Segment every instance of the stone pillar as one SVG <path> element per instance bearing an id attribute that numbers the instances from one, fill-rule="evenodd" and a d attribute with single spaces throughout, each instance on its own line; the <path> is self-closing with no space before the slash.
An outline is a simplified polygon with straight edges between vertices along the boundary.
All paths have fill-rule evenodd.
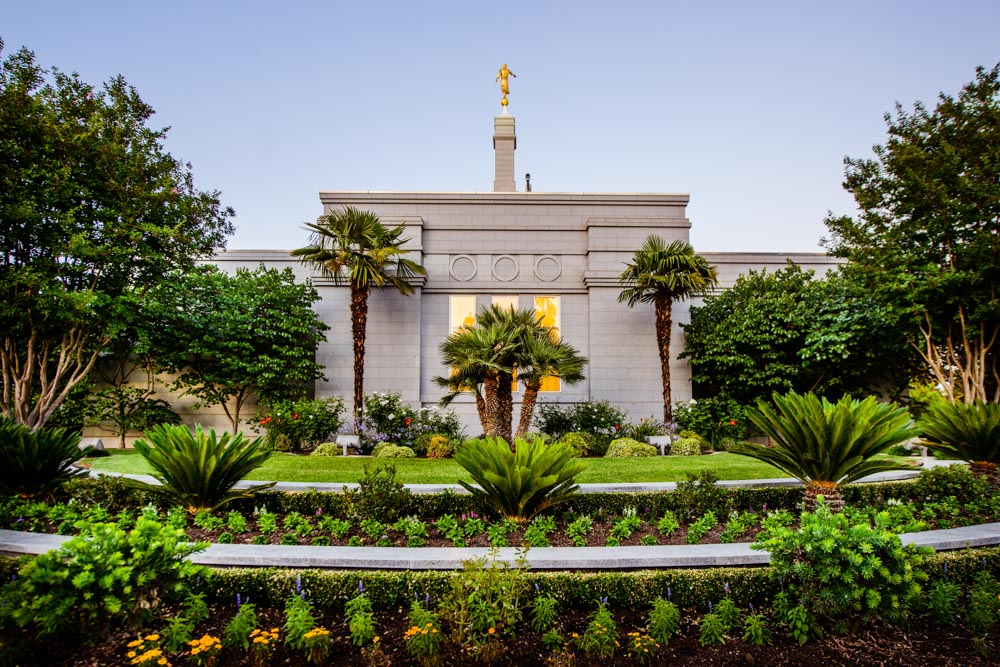
<path id="1" fill-rule="evenodd" d="M 516 147 L 515 120 L 513 116 L 505 115 L 495 116 L 494 134 L 493 139 L 495 154 L 495 178 L 493 192 L 516 192 L 514 166 L 514 154 Z"/>

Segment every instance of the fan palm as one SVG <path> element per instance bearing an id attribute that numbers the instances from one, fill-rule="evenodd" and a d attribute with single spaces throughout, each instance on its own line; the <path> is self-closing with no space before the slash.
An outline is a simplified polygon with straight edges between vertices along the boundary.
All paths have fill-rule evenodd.
<path id="1" fill-rule="evenodd" d="M 923 439 L 929 447 L 941 450 L 969 463 L 972 471 L 996 484 L 1000 481 L 997 475 L 997 466 L 1000 461 L 1000 404 L 979 401 L 972 403 L 955 403 L 939 400 L 931 403 L 919 423 Z"/>
<path id="2" fill-rule="evenodd" d="M 589 362 L 573 346 L 554 338 L 550 331 L 542 329 L 529 330 L 524 340 L 522 353 L 518 368 L 518 379 L 524 386 L 519 423 L 515 436 L 521 438 L 529 429 L 534 414 L 538 394 L 545 379 L 550 378 L 558 378 L 569 386 L 575 385 L 585 379 L 583 368 Z"/>
<path id="3" fill-rule="evenodd" d="M 350 305 L 354 354 L 354 422 L 359 423 L 363 406 L 363 384 L 368 298 L 373 289 L 391 286 L 404 296 L 415 292 L 408 280 L 426 273 L 421 265 L 404 257 L 407 252 L 403 247 L 409 239 L 402 238 L 403 226 L 389 228 L 383 225 L 375 214 L 348 206 L 341 211 L 335 211 L 319 218 L 317 222 L 305 225 L 311 233 L 309 246 L 293 250 L 291 254 L 307 265 L 320 270 L 337 284 L 347 284 L 350 288 Z"/>
<path id="4" fill-rule="evenodd" d="M 624 288 L 617 299 L 633 307 L 640 303 L 654 303 L 656 335 L 661 367 L 662 391 L 665 423 L 672 421 L 670 377 L 670 336 L 672 324 L 672 305 L 675 300 L 681 300 L 704 293 L 718 284 L 716 269 L 704 257 L 697 255 L 688 243 L 676 240 L 668 245 L 656 235 L 650 235 L 635 253 L 633 260 L 620 275 L 620 283 Z"/>
<path id="5" fill-rule="evenodd" d="M 837 511 L 844 506 L 840 486 L 875 473 L 903 469 L 909 467 L 887 459 L 873 459 L 880 453 L 915 436 L 918 432 L 906 410 L 893 404 L 881 403 L 872 396 L 858 402 L 847 395 L 834 404 L 811 393 L 800 395 L 792 391 L 782 396 L 775 393 L 772 397 L 774 406 L 759 398 L 757 408 L 748 410 L 748 418 L 774 442 L 773 448 L 741 442 L 730 447 L 729 452 L 745 455 L 771 464 L 799 480 L 806 486 L 806 498 L 809 509 L 815 507 L 816 496 L 823 494 L 832 510 Z"/>

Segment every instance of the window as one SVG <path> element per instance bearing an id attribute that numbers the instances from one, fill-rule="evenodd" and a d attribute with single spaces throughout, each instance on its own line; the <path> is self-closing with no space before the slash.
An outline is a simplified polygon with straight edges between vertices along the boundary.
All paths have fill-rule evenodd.
<path id="1" fill-rule="evenodd" d="M 542 325 L 553 328 L 553 335 L 558 340 L 560 336 L 560 296 L 535 296 L 534 305 L 536 316 L 540 317 Z M 548 377 L 543 379 L 540 389 L 541 392 L 559 392 L 561 388 L 561 380 L 557 377 Z"/>
<path id="2" fill-rule="evenodd" d="M 476 301 L 476 297 L 471 295 L 454 295 L 449 297 L 449 334 L 464 326 L 473 326 L 475 323 Z"/>

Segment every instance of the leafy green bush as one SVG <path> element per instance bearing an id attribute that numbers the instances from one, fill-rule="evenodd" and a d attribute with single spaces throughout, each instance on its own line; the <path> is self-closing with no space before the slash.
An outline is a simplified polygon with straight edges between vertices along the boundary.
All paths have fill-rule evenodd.
<path id="1" fill-rule="evenodd" d="M 560 441 L 562 444 L 571 448 L 575 456 L 581 458 L 595 455 L 596 445 L 595 437 L 592 434 L 580 432 L 571 432 L 564 435 Z"/>
<path id="2" fill-rule="evenodd" d="M 731 399 L 712 397 L 689 403 L 675 404 L 672 416 L 677 427 L 681 431 L 688 430 L 693 431 L 714 446 L 731 443 L 735 441 L 748 439 L 759 432 L 747 416 L 748 408 Z"/>
<path id="3" fill-rule="evenodd" d="M 1000 462 L 1000 404 L 977 402 L 970 404 L 933 401 L 928 406 L 919 423 L 923 439 L 927 446 L 970 463 L 970 468 L 979 475 L 989 478 L 995 484 L 1000 484 L 1000 480 L 997 476 L 997 467 Z"/>
<path id="4" fill-rule="evenodd" d="M 894 445 L 908 440 L 917 433 L 906 410 L 893 404 L 880 403 L 874 396 L 858 401 L 846 395 L 835 404 L 810 392 L 802 395 L 791 391 L 784 395 L 773 394 L 774 407 L 760 399 L 757 409 L 749 411 L 749 417 L 774 443 L 773 447 L 740 443 L 731 446 L 729 452 L 745 455 L 773 465 L 799 480 L 806 486 L 807 505 L 813 505 L 816 495 L 825 495 L 832 510 L 839 511 L 844 503 L 838 486 L 878 472 L 906 469 L 905 464 L 875 457 Z"/>
<path id="5" fill-rule="evenodd" d="M 639 442 L 630 438 L 618 438 L 611 442 L 604 456 L 607 458 L 620 458 L 649 457 L 658 455 L 658 450 L 654 446 Z"/>
<path id="6" fill-rule="evenodd" d="M 380 447 L 376 448 L 377 452 L 373 451 L 373 457 L 380 458 L 415 458 L 417 454 L 409 447 L 383 443 L 379 443 Z"/>
<path id="7" fill-rule="evenodd" d="M 448 458 L 452 456 L 454 449 L 453 442 L 446 437 L 441 435 L 434 435 L 429 439 L 426 454 L 427 458 L 435 459 Z"/>
<path id="8" fill-rule="evenodd" d="M 342 456 L 343 452 L 343 447 L 335 442 L 327 442 L 319 445 L 311 452 L 311 456 L 328 457 Z"/>
<path id="9" fill-rule="evenodd" d="M 422 436 L 430 434 L 441 434 L 450 439 L 458 439 L 461 435 L 461 423 L 452 410 L 442 411 L 435 407 L 415 409 L 405 404 L 398 393 L 376 392 L 365 396 L 363 417 L 360 424 L 363 442 L 372 443 L 382 441 L 390 441 L 403 446 L 408 446 L 422 454 L 426 450 L 424 446 L 415 442 Z"/>
<path id="10" fill-rule="evenodd" d="M 40 555 L 21 567 L 17 578 L 4 588 L 5 613 L 20 627 L 34 627 L 41 637 L 72 629 L 90 636 L 101 635 L 122 622 L 134 628 L 151 618 L 154 611 L 167 601 L 184 597 L 194 576 L 207 576 L 208 570 L 185 559 L 189 556 L 204 549 L 207 543 L 189 544 L 183 531 L 167 528 L 154 521 L 140 517 L 132 531 L 126 532 L 114 524 L 102 523 L 86 526 L 83 533 L 65 543 L 58 549 Z"/>
<path id="11" fill-rule="evenodd" d="M 769 525 L 751 548 L 770 552 L 772 569 L 775 575 L 784 579 L 794 603 L 820 618 L 824 618 L 840 626 L 851 618 L 871 619 L 882 618 L 898 624 L 904 623 L 921 598 L 921 584 L 928 576 L 921 567 L 933 549 L 911 545 L 903 546 L 898 536 L 889 530 L 890 517 L 884 512 L 876 515 L 874 528 L 866 519 L 853 524 L 843 513 L 833 513 L 820 496 L 815 513 L 802 513 L 799 530 L 779 525 Z"/>
<path id="12" fill-rule="evenodd" d="M 608 440 L 618 435 L 623 427 L 629 423 L 627 414 L 611 405 L 608 401 L 589 401 L 563 406 L 556 404 L 539 404 L 535 423 L 540 431 L 556 438 L 560 438 L 569 432 L 583 432 L 602 437 Z"/>
<path id="13" fill-rule="evenodd" d="M 71 479 L 88 474 L 83 470 L 74 469 L 73 465 L 82 455 L 79 446 L 80 434 L 60 429 L 42 428 L 33 433 L 28 427 L 5 418 L 0 418 L 0 494 L 30 496 L 49 492 Z"/>
<path id="14" fill-rule="evenodd" d="M 670 455 L 681 456 L 696 456 L 701 454 L 701 444 L 699 440 L 694 438 L 679 438 L 672 443 L 670 450 Z"/>
<path id="15" fill-rule="evenodd" d="M 579 487 L 575 483 L 575 477 L 587 466 L 575 460 L 571 449 L 559 444 L 547 447 L 541 439 L 528 440 L 516 439 L 514 453 L 502 439 L 485 439 L 466 442 L 455 455 L 455 459 L 473 478 L 478 487 L 463 481 L 458 482 L 475 497 L 504 516 L 519 520 L 525 520 L 550 507 L 573 498 Z"/>
<path id="16" fill-rule="evenodd" d="M 256 417 L 259 428 L 265 428 L 267 446 L 278 451 L 301 451 L 331 440 L 343 425 L 344 400 L 339 397 L 310 400 L 289 401 L 276 404 L 266 411 L 258 411 Z"/>
<path id="17" fill-rule="evenodd" d="M 191 514 L 203 509 L 213 510 L 237 498 L 249 498 L 262 489 L 270 488 L 275 483 L 261 484 L 245 490 L 233 490 L 234 485 L 265 462 L 272 454 L 262 448 L 262 439 L 244 440 L 242 432 L 233 436 L 227 432 L 217 437 L 213 428 L 206 433 L 199 424 L 194 435 L 184 426 L 161 425 L 147 431 L 146 436 L 152 445 L 141 439 L 135 441 L 135 448 L 154 469 L 154 477 L 160 481 L 161 486 L 132 482 L 134 486 L 165 496 L 170 502 L 185 506 Z"/>
<path id="18" fill-rule="evenodd" d="M 376 517 L 387 523 L 393 522 L 410 508 L 411 493 L 397 478 L 396 468 L 391 464 L 383 464 L 375 466 L 366 464 L 356 489 L 345 491 L 344 495 L 351 515 L 359 519 Z"/>

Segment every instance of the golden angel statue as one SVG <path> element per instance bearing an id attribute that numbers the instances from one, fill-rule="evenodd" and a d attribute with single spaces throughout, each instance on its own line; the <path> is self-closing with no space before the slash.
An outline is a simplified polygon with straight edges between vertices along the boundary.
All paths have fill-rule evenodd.
<path id="1" fill-rule="evenodd" d="M 500 82 L 502 97 L 501 103 L 504 108 L 508 105 L 507 95 L 509 94 L 509 82 L 508 77 L 512 77 L 516 78 L 516 76 L 513 72 L 509 70 L 505 62 L 499 71 L 496 80 Z"/>

